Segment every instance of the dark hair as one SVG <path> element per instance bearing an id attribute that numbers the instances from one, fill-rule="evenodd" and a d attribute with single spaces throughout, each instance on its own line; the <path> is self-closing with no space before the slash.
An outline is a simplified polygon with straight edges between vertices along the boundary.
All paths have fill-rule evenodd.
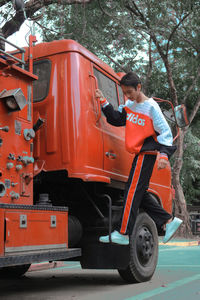
<path id="1" fill-rule="evenodd" d="M 140 84 L 141 84 L 141 80 L 140 79 L 137 75 L 137 74 L 131 71 L 129 72 L 123 76 L 121 80 L 120 81 L 120 85 L 129 86 L 131 86 L 135 88 L 136 90 L 137 85 Z"/>

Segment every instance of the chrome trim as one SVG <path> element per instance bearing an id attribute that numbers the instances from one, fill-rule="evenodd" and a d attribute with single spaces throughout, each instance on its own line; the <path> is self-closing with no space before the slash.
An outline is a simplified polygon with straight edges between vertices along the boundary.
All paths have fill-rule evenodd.
<path id="1" fill-rule="evenodd" d="M 58 248 L 61 249 L 67 249 L 67 244 L 65 243 L 63 244 L 54 244 L 44 245 L 28 246 L 12 247 L 5 247 L 5 253 L 9 253 L 22 252 L 34 251 L 49 250 L 53 250 L 51 249 L 57 250 Z"/>

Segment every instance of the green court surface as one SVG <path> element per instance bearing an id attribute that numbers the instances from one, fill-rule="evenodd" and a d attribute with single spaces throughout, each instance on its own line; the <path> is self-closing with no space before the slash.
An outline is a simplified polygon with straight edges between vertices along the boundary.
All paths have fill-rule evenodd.
<path id="1" fill-rule="evenodd" d="M 196 300 L 200 299 L 200 246 L 198 240 L 178 240 L 176 239 L 165 245 L 160 242 L 159 249 L 159 256 L 158 263 L 154 279 L 157 277 L 157 287 L 136 295 L 132 297 L 124 298 L 124 300 L 142 300 L 146 299 L 151 300 Z"/>

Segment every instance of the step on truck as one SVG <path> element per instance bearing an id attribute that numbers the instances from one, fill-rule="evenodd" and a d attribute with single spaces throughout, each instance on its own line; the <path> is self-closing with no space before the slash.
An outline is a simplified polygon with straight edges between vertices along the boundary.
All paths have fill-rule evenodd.
<path id="1" fill-rule="evenodd" d="M 100 88 L 108 100 L 116 108 L 125 101 L 119 82 L 123 74 L 114 72 L 112 68 L 82 46 L 73 40 L 60 40 L 47 43 L 35 44 L 37 39 L 30 35 L 28 48 L 20 48 L 16 46 L 16 50 L 8 53 L 0 48 L 0 277 L 20 276 L 25 273 L 31 264 L 44 261 L 75 260 L 80 262 L 82 269 L 116 269 L 126 282 L 141 282 L 149 280 L 153 275 L 156 267 L 158 255 L 158 235 L 161 231 L 144 211 L 139 211 L 135 226 L 130 236 L 130 245 L 122 246 L 111 243 L 103 244 L 99 242 L 99 236 L 111 233 L 113 227 L 119 220 L 123 204 L 123 192 L 134 156 L 126 152 L 124 143 L 125 131 L 124 127 L 114 127 L 108 124 L 98 101 L 94 98 L 95 89 Z M 173 190 L 171 184 L 171 169 L 169 163 L 166 169 L 158 171 L 156 163 L 151 179 L 148 191 L 154 201 L 156 201 L 170 213 L 172 213 Z M 182 119 L 182 108 L 178 108 L 179 118 Z"/>

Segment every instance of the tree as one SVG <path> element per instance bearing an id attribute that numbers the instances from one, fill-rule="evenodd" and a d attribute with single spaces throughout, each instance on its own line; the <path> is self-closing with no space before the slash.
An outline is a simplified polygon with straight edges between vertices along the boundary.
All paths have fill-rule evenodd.
<path id="1" fill-rule="evenodd" d="M 181 172 L 181 183 L 183 187 L 185 197 L 188 199 L 188 204 L 194 204 L 198 205 L 200 197 L 200 159 L 199 161 L 200 153 L 200 138 L 194 135 L 191 129 L 190 127 L 185 135 L 184 144 L 183 166 Z"/>
<path id="2" fill-rule="evenodd" d="M 34 14 L 48 6 L 56 3 L 65 5 L 78 4 L 85 4 L 90 2 L 94 0 L 42 0 L 44 1 L 32 0 L 27 1 L 21 0 L 14 0 L 10 1 L 0 0 L 0 5 L 4 10 L 5 8 L 5 13 L 3 14 L 3 18 L 5 23 L 1 29 L 3 35 L 6 39 L 8 37 L 20 29 L 21 26 L 24 22 L 26 18 L 30 18 L 30 19 L 34 17 Z M 13 1 L 15 11 L 10 18 L 10 12 L 8 15 L 7 11 L 12 11 L 12 3 Z"/>

